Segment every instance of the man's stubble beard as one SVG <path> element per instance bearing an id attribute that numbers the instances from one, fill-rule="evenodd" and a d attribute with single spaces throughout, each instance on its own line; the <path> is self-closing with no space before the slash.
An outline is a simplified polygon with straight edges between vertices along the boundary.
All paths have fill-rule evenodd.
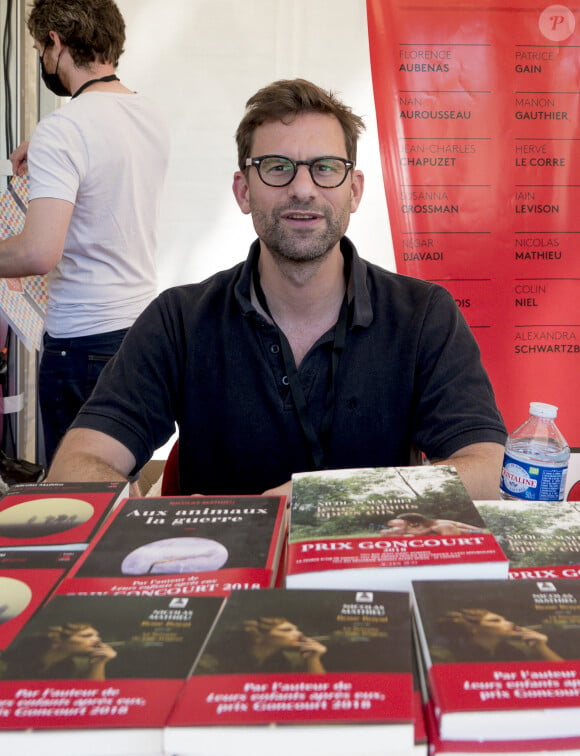
<path id="1" fill-rule="evenodd" d="M 305 229 L 303 231 L 286 228 L 280 219 L 281 211 L 277 211 L 267 214 L 251 205 L 250 207 L 255 229 L 260 239 L 270 252 L 281 261 L 293 263 L 309 263 L 317 261 L 321 262 L 342 238 L 348 225 L 349 213 L 342 211 L 338 214 L 333 214 L 328 210 L 316 210 L 322 213 L 326 222 L 326 229 L 316 230 Z M 307 211 L 309 208 L 292 208 Z"/>

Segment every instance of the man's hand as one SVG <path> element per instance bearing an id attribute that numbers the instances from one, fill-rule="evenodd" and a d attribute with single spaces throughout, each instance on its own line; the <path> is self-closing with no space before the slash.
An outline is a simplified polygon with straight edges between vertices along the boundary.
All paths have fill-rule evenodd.
<path id="1" fill-rule="evenodd" d="M 263 491 L 261 495 L 268 496 L 278 496 L 285 495 L 289 502 L 291 494 L 291 481 L 287 481 L 287 482 L 276 487 Z"/>
<path id="2" fill-rule="evenodd" d="M 13 150 L 9 157 L 14 175 L 21 176 L 25 175 L 28 170 L 27 158 L 29 141 L 25 141 Z"/>

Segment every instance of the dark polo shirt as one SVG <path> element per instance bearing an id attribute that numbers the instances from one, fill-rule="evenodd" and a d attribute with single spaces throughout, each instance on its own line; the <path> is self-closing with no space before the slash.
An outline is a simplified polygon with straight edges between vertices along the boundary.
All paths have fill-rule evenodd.
<path id="1" fill-rule="evenodd" d="M 277 328 L 256 304 L 251 273 L 260 252 L 256 241 L 247 260 L 200 283 L 172 288 L 160 294 L 131 328 L 118 354 L 109 362 L 94 392 L 73 425 L 98 430 L 113 436 L 133 452 L 139 469 L 179 426 L 180 472 L 182 493 L 257 493 L 288 480 L 293 472 L 313 469 L 312 455 L 299 421 L 289 387 Z M 440 286 L 389 272 L 360 258 L 350 241 L 344 238 L 341 251 L 350 261 L 348 331 L 334 381 L 334 411 L 326 448 L 326 468 L 406 465 L 414 462 L 417 448 L 432 459 L 445 458 L 467 444 L 490 441 L 504 444 L 506 433 L 476 342 L 450 294 Z M 300 364 L 298 373 L 313 428 L 320 428 L 328 391 L 334 328 L 320 338 Z"/>

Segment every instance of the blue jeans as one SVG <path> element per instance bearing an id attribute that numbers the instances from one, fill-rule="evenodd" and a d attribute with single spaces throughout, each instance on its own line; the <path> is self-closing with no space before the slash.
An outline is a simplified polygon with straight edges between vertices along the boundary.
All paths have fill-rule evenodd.
<path id="1" fill-rule="evenodd" d="M 50 464 L 58 444 L 93 389 L 102 370 L 108 361 L 117 351 L 128 328 L 112 332 L 73 338 L 54 338 L 44 334 L 44 347 L 39 368 L 39 399 L 42 419 L 46 460 L 46 466 Z"/>

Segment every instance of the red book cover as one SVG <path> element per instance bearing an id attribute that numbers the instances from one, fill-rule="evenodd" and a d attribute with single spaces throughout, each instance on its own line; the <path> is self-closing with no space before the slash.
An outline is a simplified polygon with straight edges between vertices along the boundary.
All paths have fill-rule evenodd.
<path id="1" fill-rule="evenodd" d="M 413 685 L 414 728 L 415 753 L 423 752 L 427 754 L 428 737 L 424 707 L 424 700 L 419 669 L 419 662 L 415 648 L 413 639 L 412 642 L 412 663 Z M 413 637 L 413 633 L 411 630 L 411 636 Z"/>
<path id="2" fill-rule="evenodd" d="M 0 651 L 6 647 L 35 612 L 50 596 L 59 582 L 74 563 L 79 553 L 72 551 L 23 551 L 0 551 Z"/>
<path id="3" fill-rule="evenodd" d="M 464 581 L 413 581 L 413 603 L 418 637 L 427 672 L 430 691 L 441 737 L 450 740 L 494 740 L 580 737 L 580 582 L 567 580 L 533 581 Z"/>
<path id="4" fill-rule="evenodd" d="M 298 473 L 293 475 L 286 575 L 286 588 L 371 588 L 408 591 L 411 580 L 481 577 L 502 578 L 507 576 L 508 560 L 471 500 L 454 467 L 425 465 L 413 467 L 365 468 Z"/>
<path id="5" fill-rule="evenodd" d="M 262 589 L 274 585 L 286 527 L 287 506 L 284 496 L 201 496 L 197 497 L 159 497 L 127 499 L 100 531 L 57 592 L 64 594 L 156 595 L 226 595 L 232 590 Z"/>
<path id="6" fill-rule="evenodd" d="M 83 550 L 101 525 L 128 491 L 128 483 L 100 483 L 69 482 L 57 483 L 22 484 L 11 488 L 0 501 L 0 549 L 4 550 L 17 548 L 60 549 L 70 549 Z"/>
<path id="7" fill-rule="evenodd" d="M 229 595 L 167 725 L 166 752 L 188 754 L 193 743 L 201 754 L 206 742 L 214 753 L 234 739 L 243 751 L 243 743 L 252 743 L 261 751 L 273 736 L 286 748 L 306 746 L 307 738 L 317 738 L 322 733 L 333 742 L 333 753 L 360 752 L 361 724 L 365 724 L 365 753 L 383 753 L 386 741 L 396 750 L 414 747 L 414 714 L 408 596 L 401 593 L 272 589 L 258 592 L 236 592 Z"/>
<path id="8" fill-rule="evenodd" d="M 0 704 L 0 739 L 4 753 L 32 754 L 40 752 L 51 742 L 55 749 L 51 753 L 86 753 L 86 737 L 104 740 L 101 753 L 162 753 L 162 728 L 223 601 L 216 597 L 177 597 L 55 596 L 29 621 L 2 655 L 0 662 L 2 693 Z"/>

